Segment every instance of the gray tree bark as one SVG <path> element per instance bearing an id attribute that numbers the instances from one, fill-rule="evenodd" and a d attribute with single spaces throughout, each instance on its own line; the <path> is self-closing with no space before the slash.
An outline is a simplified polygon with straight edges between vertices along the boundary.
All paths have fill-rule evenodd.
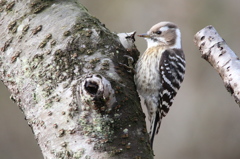
<path id="1" fill-rule="evenodd" d="M 236 55 L 228 46 L 225 41 L 217 32 L 213 26 L 207 26 L 198 32 L 195 36 L 194 42 L 198 47 L 201 53 L 202 57 L 203 58 L 211 64 L 217 71 L 221 77 L 227 90 L 234 98 L 237 104 L 240 106 L 240 82 L 239 84 L 240 78 L 240 61 L 238 57 Z"/>
<path id="2" fill-rule="evenodd" d="M 17 104 L 24 114 L 28 123 L 31 128 L 42 151 L 44 158 L 49 159 L 58 158 L 71 159 L 86 158 L 84 159 L 121 158 L 153 158 L 153 154 L 148 142 L 148 134 L 146 130 L 145 117 L 142 111 L 133 80 L 133 73 L 128 70 L 123 64 L 127 64 L 127 57 L 131 56 L 136 60 L 138 56 L 138 52 L 134 45 L 125 45 L 125 41 L 130 44 L 128 34 L 120 40 L 118 36 L 110 31 L 96 18 L 91 16 L 83 6 L 74 0 L 24 0 L 12 1 L 0 0 L 0 79 L 7 87 L 11 93 L 11 97 Z"/>

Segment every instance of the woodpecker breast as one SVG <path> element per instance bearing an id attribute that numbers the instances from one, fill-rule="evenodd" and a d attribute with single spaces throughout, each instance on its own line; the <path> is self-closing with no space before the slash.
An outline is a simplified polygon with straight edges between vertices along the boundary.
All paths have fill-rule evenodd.
<path id="1" fill-rule="evenodd" d="M 140 57 L 136 65 L 136 69 L 134 70 L 138 73 L 135 76 L 135 81 L 138 88 L 138 91 L 142 93 L 141 94 L 143 97 L 146 92 L 147 96 L 148 94 L 158 90 L 162 87 L 161 86 L 159 82 L 160 81 L 159 66 L 159 62 L 161 58 L 163 50 L 161 47 L 154 47 L 147 49 L 145 53 Z"/>

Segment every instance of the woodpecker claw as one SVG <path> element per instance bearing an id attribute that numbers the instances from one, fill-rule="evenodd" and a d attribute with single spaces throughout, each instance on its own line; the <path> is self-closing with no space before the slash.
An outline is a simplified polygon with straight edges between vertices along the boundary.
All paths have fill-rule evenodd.
<path id="1" fill-rule="evenodd" d="M 128 69 L 127 71 L 131 73 L 134 73 L 135 75 L 135 72 L 133 64 L 134 60 L 131 56 L 127 55 L 122 56 L 125 57 L 126 57 L 128 61 L 128 64 L 127 65 L 122 63 L 118 63 L 122 66 L 123 66 Z"/>

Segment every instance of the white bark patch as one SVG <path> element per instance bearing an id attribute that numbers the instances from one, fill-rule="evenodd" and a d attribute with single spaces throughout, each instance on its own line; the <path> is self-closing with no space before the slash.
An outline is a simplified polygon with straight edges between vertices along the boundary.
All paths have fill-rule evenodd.
<path id="1" fill-rule="evenodd" d="M 136 47 L 135 46 L 134 42 L 135 40 L 134 36 L 136 32 L 134 30 L 133 32 L 127 33 L 119 33 L 117 34 L 121 43 L 125 49 L 130 50 L 131 50 Z"/>

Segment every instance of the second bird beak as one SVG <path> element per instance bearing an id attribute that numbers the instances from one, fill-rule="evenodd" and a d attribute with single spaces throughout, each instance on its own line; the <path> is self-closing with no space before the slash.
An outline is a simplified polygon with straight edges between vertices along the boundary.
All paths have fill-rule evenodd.
<path id="1" fill-rule="evenodd" d="M 140 37 L 149 38 L 150 36 L 146 33 L 141 34 L 137 35 Z"/>

